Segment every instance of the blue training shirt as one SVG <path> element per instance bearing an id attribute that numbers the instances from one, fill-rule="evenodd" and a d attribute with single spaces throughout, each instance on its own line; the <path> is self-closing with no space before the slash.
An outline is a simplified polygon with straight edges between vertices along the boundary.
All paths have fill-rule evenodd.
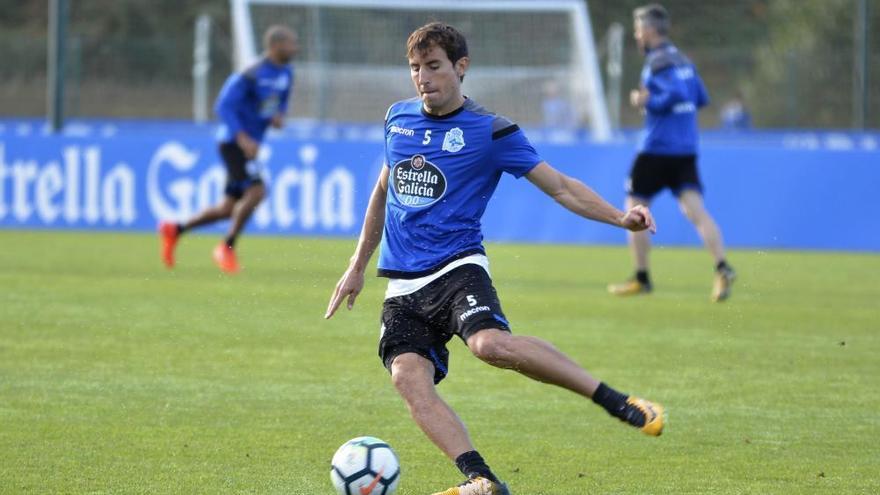
<path id="1" fill-rule="evenodd" d="M 698 149 L 698 130 L 697 113 L 698 109 L 708 104 L 709 98 L 705 87 L 693 63 L 673 45 L 667 42 L 649 51 L 641 74 L 642 85 L 649 90 L 650 96 L 646 103 L 645 128 L 638 147 L 638 152 L 667 155 L 685 155 L 696 154 Z"/>
<path id="2" fill-rule="evenodd" d="M 217 136 L 220 143 L 233 142 L 237 133 L 242 130 L 258 142 L 262 140 L 273 116 L 286 113 L 288 103 L 288 98 L 293 86 L 293 69 L 288 65 L 278 66 L 265 57 L 241 73 L 234 73 L 225 81 L 215 104 L 215 111 L 223 123 Z"/>
<path id="3" fill-rule="evenodd" d="M 504 117 L 495 115 L 468 98 L 458 110 L 440 117 L 433 116 L 424 111 L 421 100 L 415 98 L 394 103 L 387 112 L 385 122 L 385 165 L 390 168 L 384 230 L 378 264 L 379 276 L 410 279 L 425 276 L 439 270 L 451 261 L 476 253 L 485 253 L 482 243 L 481 217 L 504 171 L 520 178 L 542 161 L 519 127 Z"/>

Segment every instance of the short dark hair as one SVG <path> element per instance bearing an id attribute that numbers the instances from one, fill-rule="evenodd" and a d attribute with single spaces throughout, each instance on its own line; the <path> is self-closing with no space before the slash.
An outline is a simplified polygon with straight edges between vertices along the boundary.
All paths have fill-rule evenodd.
<path id="1" fill-rule="evenodd" d="M 291 39 L 293 39 L 297 36 L 295 31 L 287 26 L 283 25 L 272 25 L 264 31 L 263 40 L 264 49 L 266 49 L 278 43 Z"/>
<path id="2" fill-rule="evenodd" d="M 634 19 L 642 22 L 646 25 L 652 27 L 660 35 L 665 36 L 668 34 L 670 26 L 670 17 L 666 9 L 660 5 L 655 3 L 636 8 L 633 12 Z"/>
<path id="3" fill-rule="evenodd" d="M 435 45 L 444 50 L 450 61 L 454 64 L 461 58 L 468 56 L 468 49 L 465 37 L 456 29 L 450 25 L 440 22 L 431 22 L 417 29 L 410 34 L 407 43 L 407 58 L 417 51 L 421 52 L 425 52 Z"/>

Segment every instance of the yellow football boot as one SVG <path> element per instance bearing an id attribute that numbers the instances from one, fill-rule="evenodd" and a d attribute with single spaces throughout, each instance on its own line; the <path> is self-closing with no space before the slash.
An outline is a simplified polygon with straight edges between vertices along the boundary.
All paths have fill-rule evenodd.
<path id="1" fill-rule="evenodd" d="M 463 483 L 455 487 L 450 488 L 444 491 L 435 493 L 434 495 L 511 495 L 505 484 L 501 483 L 496 483 L 482 477 L 476 477 L 470 479 Z"/>
<path id="2" fill-rule="evenodd" d="M 652 287 L 650 283 L 646 284 L 642 283 L 634 278 L 621 283 L 609 284 L 607 288 L 608 292 L 617 296 L 627 296 L 643 294 L 647 294 L 652 291 Z"/>
<path id="3" fill-rule="evenodd" d="M 643 433 L 652 436 L 657 436 L 661 435 L 664 425 L 664 409 L 662 405 L 651 402 L 647 400 L 632 396 L 627 399 L 627 406 L 631 407 L 641 412 L 644 417 L 644 424 L 640 426 L 636 425 Z"/>
<path id="4" fill-rule="evenodd" d="M 728 267 L 716 272 L 714 279 L 713 286 L 710 298 L 712 302 L 722 302 L 729 298 L 732 285 L 736 278 L 736 274 L 734 270 Z"/>

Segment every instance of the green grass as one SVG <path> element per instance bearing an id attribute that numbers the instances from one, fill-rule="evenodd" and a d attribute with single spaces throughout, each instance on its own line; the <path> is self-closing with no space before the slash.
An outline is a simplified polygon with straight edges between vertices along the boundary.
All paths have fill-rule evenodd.
<path id="1" fill-rule="evenodd" d="M 383 281 L 371 277 L 354 310 L 324 322 L 322 318 L 331 289 L 344 268 L 355 241 L 245 237 L 239 244 L 245 271 L 235 278 L 219 275 L 208 257 L 216 237 L 192 236 L 181 242 L 178 268 L 170 273 L 159 265 L 156 239 L 145 235 L 0 231 L 0 493 L 233 493 L 330 495 L 328 460 L 343 441 L 366 433 L 393 444 L 404 468 L 399 495 L 424 495 L 457 482 L 460 476 L 413 424 L 375 354 Z M 629 258 L 624 248 L 489 245 L 496 285 L 515 332 L 545 337 L 614 387 L 664 402 L 670 415 L 667 430 L 659 439 L 642 436 L 573 394 L 480 363 L 457 341 L 451 342 L 451 374 L 439 389 L 467 423 L 479 449 L 517 495 L 768 493 L 879 493 L 880 361 L 879 256 L 867 254 L 734 251 L 730 257 L 740 276 L 731 301 L 722 305 L 708 303 L 711 271 L 708 255 L 696 249 L 655 249 L 655 292 L 652 296 L 618 300 L 605 294 L 604 285 L 628 273 Z"/>

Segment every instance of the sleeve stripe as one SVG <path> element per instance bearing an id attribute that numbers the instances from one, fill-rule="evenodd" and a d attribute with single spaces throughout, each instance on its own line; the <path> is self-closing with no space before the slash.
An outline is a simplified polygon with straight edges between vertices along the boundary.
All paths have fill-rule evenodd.
<path id="1" fill-rule="evenodd" d="M 492 133 L 492 139 L 493 141 L 509 135 L 519 130 L 519 126 L 515 124 L 509 126 L 499 130 Z"/>

